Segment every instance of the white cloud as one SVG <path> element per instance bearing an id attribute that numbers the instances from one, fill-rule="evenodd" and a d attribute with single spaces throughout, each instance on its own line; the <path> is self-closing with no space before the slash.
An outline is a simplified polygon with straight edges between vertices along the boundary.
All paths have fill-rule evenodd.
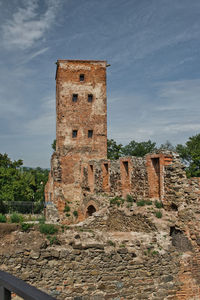
<path id="1" fill-rule="evenodd" d="M 200 122 L 199 118 L 200 112 L 199 100 L 200 90 L 200 79 L 194 80 L 184 80 L 167 82 L 154 86 L 154 95 L 150 91 L 149 94 L 139 96 L 134 94 L 130 95 L 126 99 L 126 106 L 123 105 L 124 101 L 122 96 L 120 101 L 114 101 L 110 106 L 110 111 L 109 122 L 110 126 L 108 134 L 110 138 L 114 138 L 119 142 L 126 144 L 132 140 L 141 141 L 150 139 L 158 143 L 163 143 L 168 140 L 175 144 L 185 142 L 190 137 L 200 132 Z M 138 103 L 138 107 L 134 105 Z"/>
<path id="2" fill-rule="evenodd" d="M 39 13 L 39 0 L 25 0 L 24 3 L 24 7 L 18 7 L 17 11 L 12 15 L 12 18 L 2 25 L 3 37 L 3 41 L 4 45 L 7 49 L 11 49 L 14 47 L 21 49 L 26 49 L 32 46 L 36 42 L 43 37 L 45 33 L 50 27 L 54 21 L 58 6 L 59 0 L 54 1 L 50 0 L 47 1 L 47 7 L 46 11 L 42 14 Z"/>
<path id="3" fill-rule="evenodd" d="M 38 117 L 29 121 L 26 125 L 26 130 L 27 134 L 32 135 L 39 135 L 37 136 L 44 135 L 51 135 L 54 133 L 55 129 L 56 112 L 55 111 L 55 98 L 51 97 L 47 97 L 44 101 L 40 110 Z"/>

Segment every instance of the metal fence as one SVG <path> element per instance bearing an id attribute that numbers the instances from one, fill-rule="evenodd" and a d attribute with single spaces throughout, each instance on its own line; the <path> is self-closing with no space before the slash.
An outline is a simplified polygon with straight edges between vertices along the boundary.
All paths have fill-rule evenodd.
<path id="1" fill-rule="evenodd" d="M 29 214 L 40 213 L 43 211 L 44 207 L 44 203 L 37 202 L 23 201 L 3 201 L 3 203 L 6 213 L 11 213 L 15 212 Z"/>
<path id="2" fill-rule="evenodd" d="M 50 296 L 34 287 L 30 285 L 18 278 L 3 271 L 0 271 L 0 299 L 3 300 L 11 300 L 11 293 L 14 293 L 22 298 L 26 300 L 57 300 L 51 296 Z"/>

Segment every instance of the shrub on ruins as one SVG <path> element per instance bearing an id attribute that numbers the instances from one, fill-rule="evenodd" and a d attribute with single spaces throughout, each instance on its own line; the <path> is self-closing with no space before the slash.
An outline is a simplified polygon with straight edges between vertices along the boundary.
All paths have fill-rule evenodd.
<path id="1" fill-rule="evenodd" d="M 10 217 L 10 222 L 13 223 L 22 223 L 24 220 L 23 216 L 17 213 L 13 213 Z"/>
<path id="2" fill-rule="evenodd" d="M 6 223 L 7 221 L 7 220 L 6 216 L 0 213 L 0 223 Z"/>
<path id="3" fill-rule="evenodd" d="M 66 204 L 64 210 L 64 212 L 69 212 L 70 210 L 70 206 Z"/>
<path id="4" fill-rule="evenodd" d="M 126 200 L 127 202 L 132 203 L 137 201 L 133 198 L 133 196 L 129 194 L 128 194 L 127 193 Z"/>
<path id="5" fill-rule="evenodd" d="M 156 200 L 155 203 L 156 208 L 162 208 L 163 206 L 162 202 Z"/>
<path id="6" fill-rule="evenodd" d="M 115 197 L 111 199 L 110 200 L 110 205 L 117 205 L 118 207 L 122 205 L 123 205 L 123 204 L 125 200 L 122 198 L 118 196 Z"/>
<path id="7" fill-rule="evenodd" d="M 33 224 L 29 223 L 21 223 L 21 230 L 25 232 L 28 232 L 33 226 Z"/>
<path id="8" fill-rule="evenodd" d="M 44 234 L 51 234 L 51 235 L 56 233 L 58 232 L 58 228 L 53 224 L 40 224 L 39 227 L 39 231 Z"/>
<path id="9" fill-rule="evenodd" d="M 140 200 L 136 202 L 136 205 L 139 206 L 145 206 L 146 202 L 145 204 L 145 200 Z"/>
<path id="10" fill-rule="evenodd" d="M 160 211 L 156 211 L 155 214 L 156 217 L 158 218 L 162 218 L 162 212 Z"/>
<path id="11" fill-rule="evenodd" d="M 200 134 L 197 134 L 197 135 L 190 137 L 189 138 L 185 145 L 178 144 L 176 148 L 176 150 L 179 154 L 186 166 L 186 173 L 188 177 L 200 177 Z"/>
<path id="12" fill-rule="evenodd" d="M 78 212 L 76 211 L 77 210 L 73 211 L 74 218 L 75 216 L 77 219 L 78 216 Z"/>

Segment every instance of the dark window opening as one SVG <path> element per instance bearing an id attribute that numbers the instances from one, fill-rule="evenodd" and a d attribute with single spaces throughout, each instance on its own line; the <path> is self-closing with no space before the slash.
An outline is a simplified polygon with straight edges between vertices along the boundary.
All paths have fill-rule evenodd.
<path id="1" fill-rule="evenodd" d="M 152 158 L 152 163 L 156 173 L 159 174 L 160 172 L 160 167 L 159 158 Z"/>
<path id="2" fill-rule="evenodd" d="M 93 100 L 93 95 L 92 94 L 88 94 L 88 102 L 90 102 L 90 104 Z"/>
<path id="3" fill-rule="evenodd" d="M 93 130 L 88 130 L 88 138 L 92 138 L 93 136 Z"/>
<path id="4" fill-rule="evenodd" d="M 84 81 L 84 77 L 85 79 L 84 75 L 85 74 L 80 74 L 80 81 Z"/>
<path id="5" fill-rule="evenodd" d="M 124 161 L 123 163 L 124 169 L 126 173 L 126 176 L 129 176 L 129 170 L 128 161 Z"/>
<path id="6" fill-rule="evenodd" d="M 73 130 L 72 133 L 72 138 L 76 138 L 77 136 L 78 130 Z"/>
<path id="7" fill-rule="evenodd" d="M 108 163 L 105 163 L 104 165 L 106 173 L 107 176 L 108 173 Z"/>
<path id="8" fill-rule="evenodd" d="M 96 210 L 94 206 L 92 205 L 90 205 L 87 210 L 87 214 L 88 216 L 92 216 L 93 214 L 94 212 L 95 214 Z"/>
<path id="9" fill-rule="evenodd" d="M 77 102 L 78 98 L 78 94 L 73 94 L 72 98 L 72 102 Z"/>
<path id="10" fill-rule="evenodd" d="M 177 211 L 178 211 L 178 207 L 175 203 L 171 203 L 170 207 L 171 207 L 172 210 Z"/>

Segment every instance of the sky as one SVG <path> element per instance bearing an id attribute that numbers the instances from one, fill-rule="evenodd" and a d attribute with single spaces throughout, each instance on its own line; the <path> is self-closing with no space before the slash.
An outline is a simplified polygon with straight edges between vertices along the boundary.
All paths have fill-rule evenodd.
<path id="1" fill-rule="evenodd" d="M 118 142 L 125 145 L 132 140 L 139 142 L 150 140 L 160 145 L 168 140 L 174 145 L 180 143 L 184 144 L 192 136 L 200 132 L 200 0 L 194 0 L 14 0 L 0 0 L 0 153 L 6 153 L 13 159 L 23 159 L 25 166 L 49 168 L 52 151 L 51 145 L 55 137 L 56 122 L 55 103 L 55 76 L 57 59 L 77 59 L 106 60 L 111 65 L 107 70 L 108 133 L 108 138 L 112 138 Z"/>

